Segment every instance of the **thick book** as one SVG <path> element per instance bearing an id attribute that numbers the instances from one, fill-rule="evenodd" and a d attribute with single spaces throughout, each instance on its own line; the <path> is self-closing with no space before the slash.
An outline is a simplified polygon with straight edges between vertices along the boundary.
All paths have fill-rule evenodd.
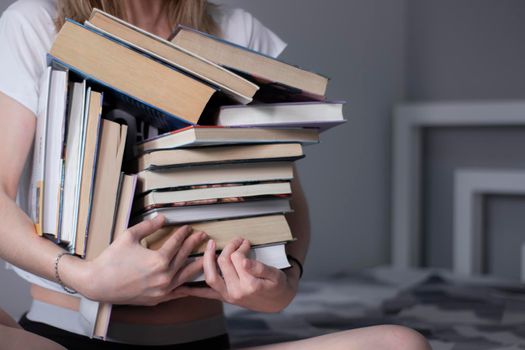
<path id="1" fill-rule="evenodd" d="M 226 94 L 238 102 L 244 104 L 251 102 L 253 97 L 259 88 L 257 85 L 222 67 L 214 63 L 187 51 L 164 39 L 100 10 L 95 8 L 85 25 L 93 28 L 126 44 L 131 47 L 201 79 L 220 88 Z"/>
<path id="2" fill-rule="evenodd" d="M 152 219 L 161 213 L 166 219 L 166 225 L 178 225 L 188 223 L 215 220 L 240 218 L 291 212 L 290 200 L 287 198 L 271 198 L 273 199 L 253 200 L 246 200 L 237 202 L 200 205 L 196 205 L 173 207 L 167 207 L 152 209 L 134 218 L 132 222 L 137 223 L 146 220 Z"/>
<path id="3" fill-rule="evenodd" d="M 185 128 L 162 134 L 151 138 L 137 144 L 137 152 L 139 154 L 156 150 L 180 148 L 186 148 L 240 144 L 282 143 L 288 143 L 293 142 L 305 145 L 319 143 L 319 136 L 317 130 L 301 129 L 294 128 L 284 129 L 256 128 L 245 128 L 210 126 L 190 126 Z"/>
<path id="4" fill-rule="evenodd" d="M 126 46 L 122 43 L 104 36 L 97 32 L 75 22 L 68 20 L 63 26 L 57 36 L 50 50 L 50 60 L 55 60 L 88 79 L 107 88 L 128 101 L 143 107 L 151 112 L 147 114 L 149 118 L 148 122 L 161 129 L 171 129 L 197 123 L 204 109 L 217 89 L 178 70 L 173 67 L 153 59 Z"/>
<path id="5" fill-rule="evenodd" d="M 143 154 L 137 158 L 138 167 L 138 171 L 192 166 L 217 164 L 224 163 L 240 163 L 261 162 L 284 161 L 293 161 L 302 158 L 304 155 L 301 144 L 295 143 L 268 144 L 237 146 L 225 146 L 183 149 L 175 149 L 161 150 Z"/>
<path id="6" fill-rule="evenodd" d="M 44 195 L 44 212 L 43 229 L 46 234 L 56 240 L 59 236 L 60 224 L 60 206 L 63 183 L 64 165 L 64 142 L 66 130 L 67 103 L 68 85 L 68 71 L 58 67 L 53 67 L 48 102 L 48 113 L 47 124 L 51 126 L 47 128 L 46 147 L 45 177 L 46 181 L 45 185 L 46 189 Z"/>
<path id="7" fill-rule="evenodd" d="M 233 126 L 237 127 L 241 126 L 274 127 L 296 127 L 317 128 L 323 131 L 332 127 L 336 126 L 345 122 L 343 114 L 343 108 L 344 102 L 321 102 L 312 101 L 308 102 L 273 103 L 263 104 L 254 104 L 246 106 L 233 105 L 221 106 L 217 119 L 217 124 L 223 126 Z"/>
<path id="8" fill-rule="evenodd" d="M 95 172 L 96 179 L 94 188 L 92 210 L 90 218 L 87 242 L 86 246 L 85 257 L 89 261 L 97 256 L 110 244 L 115 220 L 115 214 L 117 206 L 119 184 L 127 132 L 127 126 L 103 119 L 102 121 L 99 151 L 99 155 Z"/>
<path id="9" fill-rule="evenodd" d="M 202 231 L 206 232 L 208 236 L 216 242 L 216 249 L 220 251 L 232 240 L 239 237 L 249 240 L 252 246 L 258 246 L 286 242 L 294 240 L 288 224 L 284 215 L 271 215 L 267 216 L 262 216 L 230 220 L 223 220 L 195 223 L 191 225 L 194 231 Z M 143 239 L 140 244 L 151 249 L 157 249 L 181 226 L 165 226 Z M 199 254 L 204 253 L 206 245 L 205 241 L 204 243 L 195 249 L 191 254 Z"/>
<path id="10" fill-rule="evenodd" d="M 291 95 L 305 95 L 314 99 L 324 99 L 329 78 L 281 61 L 271 57 L 224 40 L 212 35 L 208 34 L 183 26 L 178 26 L 172 41 L 176 45 L 218 64 L 245 75 L 249 79 L 251 79 L 260 86 L 269 85 L 280 89 L 282 93 L 287 93 Z"/>
<path id="11" fill-rule="evenodd" d="M 200 203 L 213 203 L 213 200 L 225 199 L 228 201 L 240 201 L 248 197 L 281 196 L 287 196 L 291 195 L 291 188 L 289 182 L 272 182 L 266 183 L 232 185 L 226 184 L 205 186 L 203 189 L 196 185 L 195 188 L 171 191 L 152 191 L 145 195 L 135 199 L 135 209 L 138 210 L 161 206 L 183 206 L 194 205 Z"/>
<path id="12" fill-rule="evenodd" d="M 206 166 L 176 168 L 159 171 L 142 171 L 138 173 L 137 193 L 139 194 L 157 189 L 166 189 L 179 187 L 212 184 L 237 183 L 284 180 L 290 181 L 293 177 L 293 162 L 275 162 L 271 163 L 261 162 L 262 163 L 226 164 L 218 164 Z"/>

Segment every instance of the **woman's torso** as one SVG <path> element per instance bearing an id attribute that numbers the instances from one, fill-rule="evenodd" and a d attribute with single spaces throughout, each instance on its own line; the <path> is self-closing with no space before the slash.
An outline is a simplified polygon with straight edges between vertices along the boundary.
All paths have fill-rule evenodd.
<path id="1" fill-rule="evenodd" d="M 0 81 L 0 90 L 35 112 L 38 98 L 38 81 L 46 65 L 46 54 L 55 38 L 54 18 L 56 14 L 56 0 L 18 0 L 7 9 L 0 20 L 0 46 L 8 46 L 8 52 L 4 56 L 0 53 L 0 73 L 7 78 Z M 131 324 L 168 325 L 185 324 L 200 320 L 215 319 L 220 322 L 223 311 L 222 302 L 189 297 L 175 300 L 154 306 L 114 306 L 111 318 L 112 324 Z M 278 37 L 244 10 L 218 7 L 211 14 L 217 23 L 222 37 L 227 40 L 274 57 L 278 56 L 286 45 Z M 17 273 L 30 282 L 46 286 L 53 297 L 48 298 L 47 303 L 67 311 L 69 306 L 78 304 L 71 296 L 53 291 L 51 289 L 59 290 L 59 286 L 49 281 L 41 284 L 42 279 L 18 268 L 13 268 Z M 29 185 L 31 156 L 30 155 L 20 182 L 17 202 L 22 209 L 28 212 L 27 195 Z M 32 308 L 38 311 L 38 305 L 48 305 L 37 297 L 34 299 Z M 41 321 L 46 322 L 46 312 L 40 312 Z"/>

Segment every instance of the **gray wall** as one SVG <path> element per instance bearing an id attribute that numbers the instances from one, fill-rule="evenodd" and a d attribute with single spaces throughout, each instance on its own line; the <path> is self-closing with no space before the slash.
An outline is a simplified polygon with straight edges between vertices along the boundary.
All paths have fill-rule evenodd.
<path id="1" fill-rule="evenodd" d="M 522 65 L 525 60 L 525 2 L 520 0 L 408 0 L 407 15 L 407 74 L 406 95 L 409 100 L 452 100 L 525 98 L 525 70 Z"/>
<path id="2" fill-rule="evenodd" d="M 299 162 L 300 176 L 310 205 L 312 226 L 312 243 L 306 265 L 305 279 L 384 263 L 388 262 L 388 227 L 389 163 L 388 156 L 390 112 L 391 105 L 403 97 L 404 61 L 405 0 L 380 0 L 326 1 L 302 0 L 286 1 L 268 0 L 263 2 L 253 0 L 249 1 L 221 1 L 247 9 L 290 44 L 281 58 L 287 61 L 332 77 L 328 93 L 329 97 L 349 101 L 345 111 L 349 120 L 347 124 L 323 135 L 321 144 L 306 149 L 306 158 Z M 12 273 L 0 269 L 0 306 L 17 317 L 27 306 L 28 298 L 23 285 Z M 0 10 L 10 1 L 0 0 Z"/>
<path id="3" fill-rule="evenodd" d="M 423 148 L 424 155 L 423 170 L 423 215 L 424 257 L 425 266 L 452 268 L 453 192 L 454 171 L 460 168 L 478 168 L 525 169 L 525 127 L 468 128 L 432 128 L 425 132 Z M 512 231 L 515 237 L 511 240 L 505 239 L 490 247 L 487 271 L 501 272 L 500 258 L 510 262 L 518 259 L 518 254 L 511 253 L 516 246 L 514 240 L 525 241 L 525 232 L 522 226 L 512 224 L 521 221 L 521 217 L 513 217 L 511 212 L 520 212 L 514 209 L 509 212 L 509 216 L 491 216 L 493 210 L 488 210 L 484 214 L 487 219 L 484 232 L 490 242 L 496 243 L 499 233 L 498 229 L 503 228 L 507 233 L 499 238 L 508 237 Z M 509 264 L 509 270 L 501 276 L 519 276 L 520 264 Z M 507 209 L 524 201 L 525 196 L 512 201 L 505 202 Z M 487 206 L 491 209 L 493 205 L 488 197 Z M 506 221 L 501 223 L 500 218 Z"/>
<path id="4" fill-rule="evenodd" d="M 525 99 L 525 44 L 525 2 L 518 0 L 408 0 L 407 13 L 406 96 L 409 101 L 506 99 Z M 451 267 L 452 231 L 452 192 L 453 170 L 465 166 L 508 168 L 525 168 L 525 129 L 521 128 L 431 128 L 425 135 L 423 170 L 425 175 L 423 187 L 424 215 L 423 234 L 425 238 L 426 266 Z M 487 253 L 488 259 L 487 271 L 518 278 L 520 265 L 515 263 L 518 257 L 513 245 L 518 241 L 525 241 L 521 217 L 514 216 L 523 206 L 524 197 L 486 205 L 492 210 L 487 210 L 486 235 L 493 244 Z M 508 209 L 508 216 L 497 215 L 502 207 Z M 507 269 L 504 274 L 502 266 Z"/>
<path id="5" fill-rule="evenodd" d="M 0 0 L 0 12 L 3 12 L 9 5 L 14 1 L 8 0 Z"/>

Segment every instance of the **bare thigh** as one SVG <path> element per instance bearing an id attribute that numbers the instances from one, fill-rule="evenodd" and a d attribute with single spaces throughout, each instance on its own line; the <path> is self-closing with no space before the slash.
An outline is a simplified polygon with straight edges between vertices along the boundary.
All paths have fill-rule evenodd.
<path id="1" fill-rule="evenodd" d="M 0 325 L 0 350 L 11 350 L 28 349 L 51 350 L 66 350 L 64 347 L 50 340 L 24 330 L 20 328 L 14 328 L 2 325 Z"/>
<path id="2" fill-rule="evenodd" d="M 383 326 L 374 326 L 338 332 L 306 339 L 296 341 L 239 349 L 237 350 L 289 350 L 293 349 L 310 350 L 326 349 L 335 350 L 380 349 L 427 350 L 431 349 L 425 338 L 417 332 L 405 327 L 389 325 Z"/>

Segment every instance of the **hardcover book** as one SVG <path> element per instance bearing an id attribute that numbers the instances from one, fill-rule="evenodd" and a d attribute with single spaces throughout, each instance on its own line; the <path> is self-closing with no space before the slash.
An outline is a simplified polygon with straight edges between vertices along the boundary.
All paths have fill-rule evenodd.
<path id="1" fill-rule="evenodd" d="M 114 38 L 135 49 L 143 53 L 153 57 L 203 80 L 219 88 L 237 102 L 244 104 L 251 102 L 259 87 L 253 83 L 230 71 L 203 58 L 191 53 L 160 37 L 155 35 L 96 8 L 95 8 L 85 25 L 99 31 L 105 35 Z"/>
<path id="2" fill-rule="evenodd" d="M 50 50 L 49 61 L 55 60 L 61 64 L 66 66 L 88 80 L 101 85 L 131 103 L 142 106 L 148 113 L 148 122 L 161 129 L 172 129 L 197 123 L 204 109 L 217 89 L 178 70 L 173 67 L 157 61 L 126 46 L 122 43 L 104 36 L 91 29 L 72 21 L 68 20 L 58 34 Z"/>
<path id="3" fill-rule="evenodd" d="M 185 26 L 179 26 L 172 40 L 178 46 L 218 64 L 226 67 L 250 79 L 266 90 L 279 89 L 277 93 L 301 99 L 309 99 L 324 100 L 329 79 L 316 73 L 302 69 L 271 57 L 224 40 L 212 35 L 201 32 Z"/>

